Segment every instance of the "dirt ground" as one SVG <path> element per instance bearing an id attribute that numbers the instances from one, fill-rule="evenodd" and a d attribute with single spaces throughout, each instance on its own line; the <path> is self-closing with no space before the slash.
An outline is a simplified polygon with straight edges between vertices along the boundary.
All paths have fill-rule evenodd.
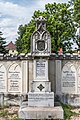
<path id="1" fill-rule="evenodd" d="M 0 108 L 0 120 L 21 120 L 19 119 L 18 118 L 18 112 L 19 106 L 10 106 L 8 107 Z M 78 116 L 72 116 L 70 120 L 80 120 L 80 115 L 76 115 Z M 73 112 L 80 113 L 80 108 L 75 108 L 77 109 L 72 110 Z"/>
<path id="2" fill-rule="evenodd" d="M 18 112 L 19 106 L 10 106 L 8 107 L 0 108 L 0 120 L 16 120 L 18 117 Z"/>

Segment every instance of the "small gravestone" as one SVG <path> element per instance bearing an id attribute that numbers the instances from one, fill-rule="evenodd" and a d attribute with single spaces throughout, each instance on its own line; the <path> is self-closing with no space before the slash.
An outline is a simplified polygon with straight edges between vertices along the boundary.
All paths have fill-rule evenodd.
<path id="1" fill-rule="evenodd" d="M 3 108 L 4 102 L 4 94 L 7 93 L 7 78 L 6 69 L 3 64 L 0 64 L 0 104 Z"/>
<path id="2" fill-rule="evenodd" d="M 46 19 L 41 16 L 42 17 L 37 18 L 36 20 L 36 24 L 37 28 L 35 32 L 32 34 L 31 45 L 31 56 L 33 60 L 33 79 L 31 83 L 31 91 L 29 91 L 28 96 L 28 106 L 25 106 L 25 108 L 22 108 L 22 105 L 19 111 L 19 117 L 25 119 L 50 119 L 48 118 L 57 119 L 63 119 L 63 109 L 60 107 L 54 107 L 54 92 L 51 91 L 51 82 L 49 81 L 48 70 L 48 60 L 50 56 L 51 52 L 51 40 L 49 32 L 46 29 Z"/>
<path id="3" fill-rule="evenodd" d="M 8 71 L 8 93 L 22 93 L 22 74 L 20 66 L 17 64 L 15 63 L 11 65 Z"/>
<path id="4" fill-rule="evenodd" d="M 69 62 L 66 64 L 65 64 L 62 70 L 62 76 L 61 80 L 62 88 L 62 93 L 66 93 L 69 94 L 67 93 L 72 94 L 70 93 L 74 94 L 72 93 L 77 93 L 77 89 L 76 85 L 77 87 L 76 83 L 77 79 L 77 75 L 76 70 L 74 65 Z"/>
<path id="5" fill-rule="evenodd" d="M 62 87 L 61 86 L 63 95 L 61 96 L 63 96 L 62 101 L 65 103 L 67 103 L 73 106 L 80 106 L 80 67 L 76 67 L 76 64 L 74 64 L 70 62 L 67 63 L 63 66 L 62 73 L 61 83 Z"/>
<path id="6" fill-rule="evenodd" d="M 6 93 L 7 91 L 7 78 L 6 69 L 3 64 L 0 64 L 0 93 L 3 92 L 1 93 Z"/>

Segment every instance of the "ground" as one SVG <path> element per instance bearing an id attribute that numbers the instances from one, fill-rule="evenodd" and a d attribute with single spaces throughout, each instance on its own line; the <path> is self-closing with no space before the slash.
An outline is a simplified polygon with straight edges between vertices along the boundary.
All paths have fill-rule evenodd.
<path id="1" fill-rule="evenodd" d="M 19 106 L 17 105 L 11 106 L 13 105 L 9 106 L 7 106 L 9 107 L 5 106 L 2 108 L 0 108 L 0 120 L 21 120 L 23 119 L 19 119 L 18 116 L 18 112 Z M 64 119 L 67 120 L 80 120 L 80 108 L 74 108 L 76 109 L 72 109 L 72 112 L 77 113 L 77 114 L 70 117 L 72 118 L 68 119 Z"/>
<path id="2" fill-rule="evenodd" d="M 71 119 L 69 120 L 80 120 L 80 108 L 76 108 L 73 110 L 72 111 L 78 114 L 75 116 L 71 116 Z"/>
<path id="3" fill-rule="evenodd" d="M 18 112 L 19 106 L 12 106 L 6 107 L 6 106 L 2 108 L 0 108 L 0 120 L 18 120 Z"/>

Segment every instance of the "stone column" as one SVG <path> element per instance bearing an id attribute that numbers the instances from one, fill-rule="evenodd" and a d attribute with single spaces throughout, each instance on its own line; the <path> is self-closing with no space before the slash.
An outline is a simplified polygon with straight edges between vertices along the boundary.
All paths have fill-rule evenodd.
<path id="1" fill-rule="evenodd" d="M 26 60 L 27 61 L 22 61 L 22 93 L 24 94 L 28 93 L 28 61 Z"/>
<path id="2" fill-rule="evenodd" d="M 61 94 L 61 73 L 62 75 L 61 70 L 61 60 L 56 60 L 56 94 Z"/>

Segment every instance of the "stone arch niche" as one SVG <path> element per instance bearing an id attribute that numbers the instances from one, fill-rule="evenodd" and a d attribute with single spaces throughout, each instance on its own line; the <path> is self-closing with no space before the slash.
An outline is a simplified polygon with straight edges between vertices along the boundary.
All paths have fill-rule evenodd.
<path id="1" fill-rule="evenodd" d="M 40 54 L 38 55 L 50 54 L 51 52 L 51 38 L 50 34 L 46 29 L 46 19 L 41 16 L 40 17 L 36 19 L 36 28 L 37 26 L 36 31 L 34 31 L 31 37 L 31 52 L 34 56 L 34 53 L 36 55 Z"/>
<path id="2" fill-rule="evenodd" d="M 67 63 L 63 66 L 62 70 L 61 83 L 62 93 L 72 94 L 76 94 L 77 92 L 77 79 L 75 66 L 71 63 L 69 62 Z"/>
<path id="3" fill-rule="evenodd" d="M 2 64 L 0 64 L 0 94 L 2 92 L 3 93 L 7 92 L 7 78 L 6 69 L 4 65 Z"/>
<path id="4" fill-rule="evenodd" d="M 11 64 L 8 70 L 8 92 L 11 93 L 16 93 L 14 94 L 18 93 L 22 93 L 22 72 L 20 67 L 17 63 L 13 63 L 12 66 Z"/>

